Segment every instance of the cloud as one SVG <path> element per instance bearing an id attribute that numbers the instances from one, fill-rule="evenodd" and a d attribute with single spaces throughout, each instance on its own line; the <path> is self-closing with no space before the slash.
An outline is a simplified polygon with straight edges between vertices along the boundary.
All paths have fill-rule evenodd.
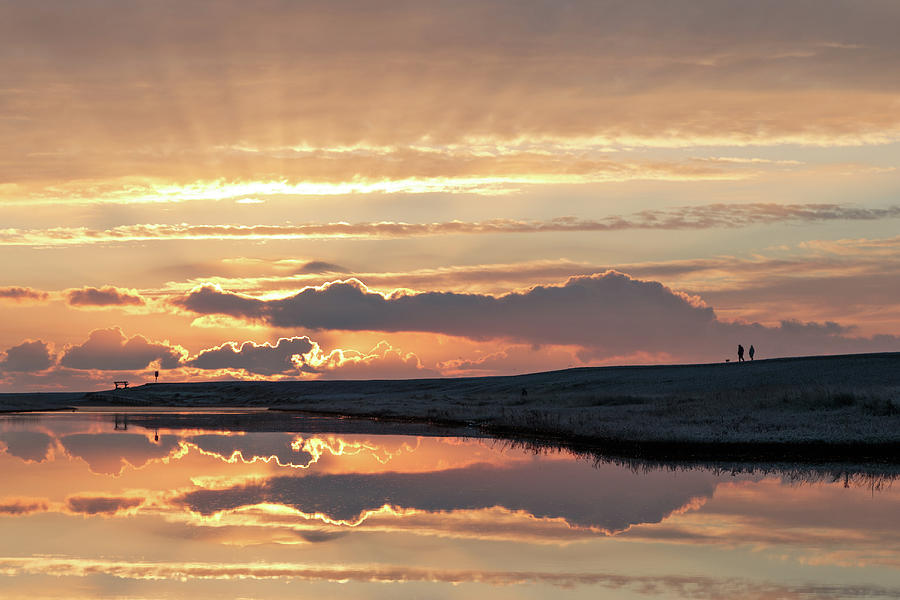
<path id="1" fill-rule="evenodd" d="M 0 500 L 0 515 L 9 516 L 19 516 L 48 511 L 50 507 L 49 501 L 45 499 L 18 498 L 12 499 L 7 498 Z"/>
<path id="2" fill-rule="evenodd" d="M 299 273 L 314 273 L 318 274 L 323 273 L 345 273 L 349 271 L 346 268 L 339 265 L 322 261 L 310 261 L 303 264 L 296 272 Z"/>
<path id="3" fill-rule="evenodd" d="M 81 203 L 208 199 L 262 200 L 271 195 L 421 191 L 498 193 L 528 185 L 639 179 L 707 179 L 744 177 L 761 168 L 791 168 L 791 164 L 727 160 L 673 161 L 666 152 L 651 157 L 632 148 L 796 144 L 829 146 L 888 143 L 900 138 L 900 117 L 896 111 L 897 45 L 890 27 L 899 17 L 891 2 L 808 4 L 687 1 L 680 10 L 658 0 L 566 3 L 504 0 L 490 4 L 442 1 L 371 9 L 356 2 L 329 3 L 328 8 L 268 2 L 259 11 L 230 1 L 224 10 L 201 1 L 187 7 L 161 2 L 139 11 L 130 5 L 89 5 L 67 21 L 22 3 L 6 8 L 0 30 L 0 68 L 11 91 L 9 117 L 0 122 L 0 138 L 18 141 L 0 155 L 6 202 Z M 147 103 L 146 88 L 179 91 L 159 102 Z M 65 105 L 55 86 L 62 85 L 80 102 Z M 180 70 L 166 69 L 167 56 L 179 56 Z M 628 154 L 610 160 L 606 149 Z M 266 40 L 256 45 L 222 41 Z M 222 94 L 239 100 L 221 103 Z"/>
<path id="4" fill-rule="evenodd" d="M 379 293 L 352 279 L 306 288 L 285 299 L 263 300 L 204 285 L 171 302 L 180 309 L 199 314 L 221 314 L 264 322 L 274 327 L 334 330 L 404 332 L 430 332 L 479 340 L 502 338 L 535 344 L 576 345 L 585 349 L 582 358 L 629 354 L 666 352 L 687 359 L 721 360 L 722 351 L 744 341 L 767 349 L 766 356 L 896 350 L 900 340 L 891 336 L 859 338 L 846 335 L 852 331 L 832 323 L 821 324 L 784 319 L 776 328 L 758 324 L 722 321 L 700 299 L 670 289 L 657 282 L 638 280 L 612 270 L 598 275 L 571 277 L 562 285 L 538 285 L 522 292 L 512 292 L 498 296 L 444 292 L 409 292 Z"/>
<path id="5" fill-rule="evenodd" d="M 0 372 L 33 372 L 45 370 L 54 365 L 55 359 L 50 349 L 49 345 L 40 340 L 23 342 L 6 350 L 0 362 Z"/>
<path id="6" fill-rule="evenodd" d="M 135 497 L 91 496 L 71 496 L 66 499 L 66 507 L 69 512 L 87 515 L 116 515 L 136 508 L 140 506 L 144 503 L 144 499 Z"/>
<path id="7" fill-rule="evenodd" d="M 544 343 L 595 343 L 605 335 L 635 335 L 621 331 L 633 325 L 650 337 L 674 341 L 714 320 L 714 312 L 654 282 L 642 282 L 612 271 L 600 275 L 570 278 L 565 284 L 557 286 L 536 286 L 525 292 L 515 292 L 496 297 L 485 295 L 431 292 L 385 295 L 370 290 L 358 280 L 345 280 L 305 289 L 286 299 L 264 301 L 204 286 L 172 301 L 180 308 L 201 314 L 225 314 L 261 319 L 273 326 L 321 329 L 387 331 L 425 331 L 481 339 L 508 337 Z"/>
<path id="8" fill-rule="evenodd" d="M 87 340 L 80 345 L 67 347 L 60 359 L 60 366 L 74 369 L 91 370 L 137 370 L 146 368 L 157 362 L 161 368 L 170 369 L 178 367 L 187 352 L 178 346 L 171 346 L 164 342 L 151 342 L 141 335 L 137 335 L 127 338 L 117 326 L 109 329 L 99 329 L 92 331 Z"/>
<path id="9" fill-rule="evenodd" d="M 306 357 L 305 367 L 310 371 L 321 374 L 324 379 L 336 378 L 343 379 L 402 379 L 435 377 L 440 376 L 439 372 L 424 367 L 416 354 L 402 351 L 392 347 L 387 341 L 381 341 L 367 353 L 350 350 L 335 350 L 328 354 L 322 353 Z"/>
<path id="10" fill-rule="evenodd" d="M 45 302 L 49 299 L 50 294 L 46 292 L 27 287 L 22 287 L 15 286 L 11 287 L 0 287 L 0 300 L 8 300 L 19 303 L 36 303 Z M 7 230 L 0 230 L 0 240 L 2 240 L 4 235 L 10 232 Z"/>
<path id="11" fill-rule="evenodd" d="M 316 374 L 324 378 L 412 378 L 436 376 L 437 372 L 425 369 L 416 354 L 403 352 L 390 346 L 387 342 L 381 342 L 367 353 L 346 349 L 336 349 L 329 352 L 324 352 L 316 341 L 303 337 L 279 338 L 275 344 L 247 342 L 242 343 L 228 342 L 220 346 L 203 350 L 195 357 L 185 362 L 184 366 L 209 370 L 239 369 L 251 374 L 266 375 L 281 375 Z"/>
<path id="12" fill-rule="evenodd" d="M 177 306 L 188 311 L 200 314 L 218 314 L 247 319 L 260 319 L 263 315 L 263 303 L 257 299 L 226 292 L 216 286 L 206 285 L 193 290 L 189 294 L 172 302 Z"/>
<path id="13" fill-rule="evenodd" d="M 414 237 L 458 235 L 495 235 L 528 233 L 607 232 L 629 230 L 695 230 L 719 228 L 736 228 L 779 223 L 813 223 L 833 221 L 868 221 L 900 218 L 900 206 L 873 208 L 833 204 L 786 204 L 766 203 L 715 204 L 644 210 L 630 215 L 614 215 L 601 219 L 584 219 L 566 217 L 544 220 L 497 219 L 471 222 L 455 221 L 430 223 L 378 222 L 304 224 L 292 225 L 172 225 L 155 224 L 126 225 L 104 230 L 54 228 L 47 230 L 0 230 L 0 245 L 81 245 L 143 241 L 186 240 L 279 240 L 302 239 L 392 239 Z M 132 292 L 121 292 L 112 287 L 75 289 L 67 292 L 70 304 L 108 305 L 113 304 L 142 304 L 144 299 Z M 310 261 L 300 267 L 296 273 L 341 273 L 347 270 L 339 265 L 319 261 Z"/>
<path id="14" fill-rule="evenodd" d="M 70 306 L 81 307 L 133 306 L 140 306 L 145 304 L 145 300 L 135 292 L 121 289 L 111 286 L 105 286 L 101 288 L 89 287 L 67 290 L 65 294 L 66 300 Z"/>
<path id="15" fill-rule="evenodd" d="M 21 389 L 48 390 L 80 388 L 97 384 L 102 371 L 139 371 L 156 366 L 170 371 L 171 377 L 202 378 L 266 377 L 277 379 L 303 376 L 309 378 L 401 379 L 440 376 L 439 372 L 426 368 L 416 354 L 398 349 L 383 340 L 367 352 L 338 348 L 327 352 L 307 336 L 279 338 L 273 343 L 237 342 L 230 341 L 215 347 L 204 349 L 192 357 L 183 347 L 165 342 L 153 342 L 140 335 L 128 337 L 117 327 L 92 331 L 83 344 L 66 347 L 58 361 L 46 343 L 27 341 L 0 354 L 0 371 L 8 384 Z M 108 384 L 107 376 L 102 376 L 104 383 Z M 141 377 L 136 372 L 129 377 Z"/>
<path id="16" fill-rule="evenodd" d="M 241 369 L 249 372 L 267 375 L 295 373 L 299 370 L 292 357 L 305 355 L 318 346 L 307 337 L 294 337 L 290 338 L 279 338 L 273 347 L 270 343 L 258 344 L 247 341 L 238 346 L 236 342 L 229 342 L 217 347 L 203 350 L 194 358 L 184 363 L 184 365 L 204 369 Z M 302 358 L 297 362 L 302 365 Z"/>

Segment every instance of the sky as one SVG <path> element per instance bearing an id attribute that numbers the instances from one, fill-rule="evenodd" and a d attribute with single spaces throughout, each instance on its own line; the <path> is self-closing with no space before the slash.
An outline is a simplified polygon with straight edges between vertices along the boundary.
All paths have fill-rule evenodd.
<path id="1" fill-rule="evenodd" d="M 530 450 L 483 439 L 329 432 L 320 420 L 312 424 L 319 433 L 305 431 L 301 419 L 293 419 L 263 428 L 246 414 L 239 418 L 245 429 L 221 430 L 228 417 L 203 422 L 154 415 L 78 413 L 0 419 L 0 461 L 5 483 L 0 500 L 0 581 L 6 598 L 292 598 L 312 596 L 319 598 L 598 598 L 744 598 L 756 600 L 822 598 L 896 598 L 900 584 L 900 542 L 890 526 L 900 508 L 900 493 L 890 480 L 860 474 L 842 477 L 800 471 L 674 469 L 580 459 L 566 452 Z"/>
<path id="2" fill-rule="evenodd" d="M 294 1 L 0 2 L 0 391 L 82 390 L 109 387 L 114 380 L 196 381 L 230 379 L 358 379 L 513 374 L 579 366 L 736 361 L 736 345 L 754 346 L 758 358 L 900 350 L 900 22 L 900 5 L 892 1 L 504 1 Z"/>

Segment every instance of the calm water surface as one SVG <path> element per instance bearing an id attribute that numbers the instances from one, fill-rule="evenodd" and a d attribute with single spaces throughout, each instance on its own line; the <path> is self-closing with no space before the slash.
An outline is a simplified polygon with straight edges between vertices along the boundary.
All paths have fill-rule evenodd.
<path id="1" fill-rule="evenodd" d="M 417 426 L 404 435 L 366 423 L 265 414 L 94 413 L 8 415 L 0 419 L 0 596 L 4 598 L 598 598 L 900 598 L 900 494 L 890 480 L 791 478 L 777 472 L 732 474 L 700 469 L 645 469 L 579 459 L 566 451 L 536 453 L 488 439 L 455 436 Z"/>

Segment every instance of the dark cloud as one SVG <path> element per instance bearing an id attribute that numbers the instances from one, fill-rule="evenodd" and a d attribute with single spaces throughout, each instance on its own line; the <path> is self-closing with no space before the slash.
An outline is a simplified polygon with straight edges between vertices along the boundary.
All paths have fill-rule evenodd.
<path id="1" fill-rule="evenodd" d="M 11 300 L 17 302 L 44 302 L 48 300 L 50 295 L 46 292 L 26 287 L 0 287 L 0 299 Z M 3 233 L 0 233 L 0 238 L 2 238 Z"/>
<path id="2" fill-rule="evenodd" d="M 128 339 L 117 326 L 112 328 L 94 330 L 83 344 L 66 348 L 60 360 L 60 366 L 74 369 L 97 370 L 140 370 L 158 361 L 161 368 L 169 369 L 178 367 L 184 354 L 181 349 L 164 343 L 151 342 L 141 335 L 136 335 Z"/>
<path id="3" fill-rule="evenodd" d="M 203 350 L 194 358 L 184 363 L 185 366 L 211 370 L 222 369 L 239 369 L 252 373 L 266 375 L 296 375 L 302 372 L 319 374 L 325 378 L 348 378 L 361 379 L 384 378 L 414 378 L 437 376 L 437 372 L 424 368 L 417 356 L 412 353 L 403 353 L 383 341 L 367 353 L 350 350 L 337 350 L 327 353 L 322 350 L 317 343 L 305 337 L 280 338 L 274 345 L 245 342 L 241 344 L 230 342 L 214 348 Z"/>
<path id="4" fill-rule="evenodd" d="M 813 354 L 896 350 L 900 340 L 891 336 L 860 338 L 848 336 L 849 330 L 832 323 L 820 324 L 785 321 L 777 327 L 719 321 L 712 309 L 698 300 L 654 282 L 638 280 L 615 271 L 588 276 L 573 277 L 561 285 L 538 285 L 526 291 L 496 296 L 447 292 L 397 293 L 387 296 L 372 291 L 357 280 L 338 281 L 319 287 L 309 287 L 288 298 L 267 301 L 203 286 L 172 302 L 178 307 L 201 314 L 222 313 L 249 319 L 259 319 L 275 327 L 344 330 L 433 332 L 476 339 L 506 338 L 537 344 L 577 345 L 587 349 L 584 358 L 642 352 L 664 352 L 693 360 L 721 360 L 722 349 L 741 343 L 765 345 L 768 356 L 808 353 Z"/>
<path id="5" fill-rule="evenodd" d="M 107 515 L 111 515 L 137 507 L 144 503 L 143 498 L 129 497 L 89 496 L 71 496 L 66 499 L 66 506 L 69 511 L 73 513 L 89 515 L 95 515 L 100 514 Z"/>
<path id="6" fill-rule="evenodd" d="M 348 532 L 337 530 L 300 530 L 294 532 L 297 536 L 306 541 L 312 543 L 319 543 L 328 542 L 346 536 Z"/>
<path id="7" fill-rule="evenodd" d="M 300 274 L 339 273 L 347 273 L 349 270 L 339 265 L 322 261 L 310 261 L 301 266 L 296 272 Z"/>
<path id="8" fill-rule="evenodd" d="M 267 343 L 259 345 L 248 341 L 239 346 L 232 341 L 215 348 L 203 350 L 194 358 L 185 363 L 185 365 L 204 369 L 242 369 L 249 372 L 270 375 L 297 372 L 299 367 L 291 360 L 293 356 L 306 354 L 318 346 L 307 337 L 279 338 L 274 346 Z M 302 359 L 297 363 L 302 365 Z"/>
<path id="9" fill-rule="evenodd" d="M 67 303 L 71 306 L 84 307 L 129 306 L 140 306 L 145 304 L 144 299 L 140 296 L 129 291 L 121 290 L 112 286 L 105 286 L 101 288 L 87 287 L 65 291 Z"/>
<path id="10" fill-rule="evenodd" d="M 257 319 L 262 317 L 264 303 L 256 299 L 226 292 L 215 286 L 206 285 L 194 290 L 189 294 L 181 298 L 176 299 L 173 303 L 177 306 L 186 310 L 200 314 L 222 314 L 234 317 L 250 319 Z"/>
<path id="11" fill-rule="evenodd" d="M 118 433 L 98 434 L 80 433 L 63 436 L 60 441 L 64 449 L 70 456 L 80 458 L 87 462 L 91 471 L 97 473 L 117 475 L 128 465 L 139 468 L 152 460 L 164 458 L 178 450 L 180 446 L 179 439 L 171 435 L 160 435 L 157 442 L 150 441 L 145 435 L 126 433 Z"/>
<path id="12" fill-rule="evenodd" d="M 562 286 L 537 286 L 526 292 L 495 297 L 486 295 L 432 292 L 386 296 L 369 290 L 357 280 L 338 281 L 318 288 L 308 288 L 287 299 L 263 301 L 205 286 L 173 301 L 178 307 L 202 314 L 224 313 L 247 318 L 261 318 L 276 327 L 304 327 L 314 329 L 435 332 L 479 339 L 506 337 L 545 343 L 578 344 L 640 348 L 650 343 L 658 346 L 675 343 L 706 327 L 716 319 L 712 309 L 697 306 L 658 283 L 639 281 L 615 272 L 572 278 Z M 249 309 L 243 314 L 234 309 L 239 306 Z"/>
<path id="13" fill-rule="evenodd" d="M 506 468 L 479 465 L 442 471 L 421 473 L 339 474 L 309 474 L 302 477 L 274 477 L 258 483 L 224 489 L 200 490 L 187 493 L 178 502 L 201 514 L 207 515 L 265 502 L 287 505 L 305 513 L 321 513 L 335 520 L 353 522 L 386 504 L 402 508 L 413 508 L 431 512 L 480 509 L 496 507 L 525 511 L 539 518 L 562 518 L 574 526 L 620 531 L 638 523 L 656 523 L 698 498 L 712 497 L 716 478 L 701 472 L 675 473 L 659 471 L 637 474 L 618 467 L 601 466 L 599 471 L 587 463 L 532 463 Z"/>
<path id="14" fill-rule="evenodd" d="M 0 502 L 0 515 L 17 516 L 31 514 L 39 512 L 47 512 L 49 509 L 49 501 L 42 499 L 16 499 L 14 500 L 8 500 Z"/>
<path id="15" fill-rule="evenodd" d="M 28 431 L 5 431 L 0 433 L 0 441 L 6 445 L 6 452 L 11 455 L 16 456 L 28 462 L 42 462 L 47 459 L 53 445 L 53 438 L 49 435 L 42 432 Z"/>
<path id="16" fill-rule="evenodd" d="M 0 360 L 0 372 L 33 372 L 45 370 L 53 365 L 55 361 L 48 345 L 41 340 L 27 341 L 8 349 Z"/>

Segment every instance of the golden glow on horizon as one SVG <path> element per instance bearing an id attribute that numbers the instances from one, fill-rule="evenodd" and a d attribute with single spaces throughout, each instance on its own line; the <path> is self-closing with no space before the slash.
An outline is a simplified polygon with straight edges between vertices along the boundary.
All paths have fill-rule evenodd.
<path id="1" fill-rule="evenodd" d="M 31 205 L 82 204 L 143 204 L 233 200 L 245 204 L 261 204 L 266 198 L 283 197 L 369 195 L 380 194 L 475 194 L 483 196 L 501 196 L 519 192 L 522 186 L 555 185 L 571 185 L 638 180 L 679 181 L 735 181 L 753 176 L 747 173 L 694 169 L 685 169 L 683 173 L 676 168 L 669 169 L 662 164 L 641 169 L 629 167 L 591 174 L 525 174 L 488 176 L 387 179 L 369 181 L 362 179 L 343 182 L 291 182 L 287 180 L 259 181 L 229 181 L 224 179 L 179 185 L 164 183 L 104 183 L 102 192 L 96 192 L 93 187 L 76 187 L 70 191 L 41 190 L 32 193 L 16 194 L 6 200 L 12 203 Z"/>

